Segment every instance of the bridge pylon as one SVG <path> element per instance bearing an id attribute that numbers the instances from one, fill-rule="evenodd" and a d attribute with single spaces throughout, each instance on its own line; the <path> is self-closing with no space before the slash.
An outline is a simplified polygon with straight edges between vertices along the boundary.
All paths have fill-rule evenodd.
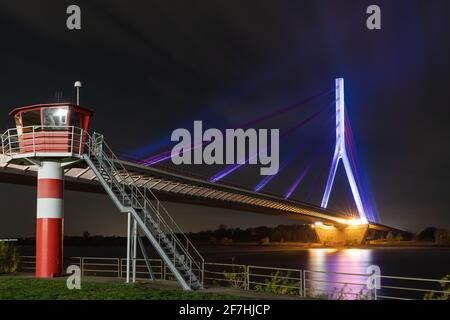
<path id="1" fill-rule="evenodd" d="M 320 207 L 327 208 L 328 206 L 329 199 L 339 163 L 342 160 L 346 174 L 359 215 L 361 224 L 367 224 L 368 222 L 364 206 L 362 202 L 360 193 L 353 172 L 348 156 L 346 148 L 345 139 L 346 132 L 345 127 L 345 108 L 344 85 L 344 78 L 337 78 L 335 81 L 336 103 L 336 141 L 334 154 L 324 193 Z"/>

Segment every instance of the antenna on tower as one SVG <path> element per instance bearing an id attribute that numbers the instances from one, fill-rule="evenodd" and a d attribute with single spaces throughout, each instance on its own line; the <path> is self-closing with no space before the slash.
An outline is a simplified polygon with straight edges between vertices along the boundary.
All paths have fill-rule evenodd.
<path id="1" fill-rule="evenodd" d="M 77 105 L 80 105 L 80 88 L 82 87 L 82 83 L 80 81 L 76 81 L 74 85 L 75 89 L 76 87 L 77 95 Z"/>
<path id="2" fill-rule="evenodd" d="M 57 103 L 61 102 L 63 94 L 62 91 L 55 91 L 54 96 L 55 99 Z"/>

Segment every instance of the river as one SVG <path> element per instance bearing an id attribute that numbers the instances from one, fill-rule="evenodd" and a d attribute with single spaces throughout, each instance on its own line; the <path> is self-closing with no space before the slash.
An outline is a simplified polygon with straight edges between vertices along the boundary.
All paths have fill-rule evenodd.
<path id="1" fill-rule="evenodd" d="M 318 273 L 312 275 L 311 279 L 338 282 L 350 282 L 365 283 L 365 279 L 341 274 L 343 273 L 366 274 L 368 266 L 375 265 L 379 267 L 382 275 L 389 276 L 440 279 L 450 273 L 450 248 L 446 247 L 384 247 L 362 248 L 304 248 L 293 245 L 271 246 L 244 245 L 240 246 L 222 246 L 201 245 L 197 247 L 207 262 L 233 263 L 237 264 L 318 271 L 333 273 L 325 276 Z M 66 246 L 64 256 L 69 257 L 73 256 L 102 257 L 125 257 L 125 247 L 76 247 Z M 390 279 L 383 279 L 384 285 L 397 285 L 423 288 L 414 282 L 406 281 L 393 283 Z M 33 255 L 35 249 L 31 246 L 19 247 L 22 255 Z M 433 284 L 432 289 L 439 289 L 438 284 Z M 359 288 L 350 286 L 354 293 Z M 331 286 L 337 286 L 331 283 L 327 288 Z M 152 253 L 150 257 L 156 257 Z"/>

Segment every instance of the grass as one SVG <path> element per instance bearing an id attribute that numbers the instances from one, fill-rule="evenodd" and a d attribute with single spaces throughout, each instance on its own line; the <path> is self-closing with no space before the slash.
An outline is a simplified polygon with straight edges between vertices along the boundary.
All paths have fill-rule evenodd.
<path id="1" fill-rule="evenodd" d="M 11 277 L 0 277 L 0 300 L 235 300 L 241 298 L 237 296 L 225 295 L 192 291 L 184 291 L 180 289 L 165 289 L 151 288 L 148 284 L 142 283 L 131 284 L 119 283 L 103 283 L 83 281 L 80 290 L 68 290 L 64 279 L 51 279 L 53 280 Z"/>

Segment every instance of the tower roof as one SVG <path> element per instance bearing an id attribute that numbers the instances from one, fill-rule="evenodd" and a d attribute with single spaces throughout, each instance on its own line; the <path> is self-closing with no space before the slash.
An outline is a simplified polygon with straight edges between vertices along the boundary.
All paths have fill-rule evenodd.
<path id="1" fill-rule="evenodd" d="M 8 114 L 11 116 L 15 116 L 18 112 L 34 109 L 47 107 L 51 107 L 66 106 L 71 107 L 74 109 L 76 109 L 84 111 L 90 114 L 91 116 L 94 115 L 94 111 L 90 109 L 76 105 L 77 104 L 67 103 L 51 103 L 47 104 L 37 104 L 20 107 L 14 109 Z"/>

